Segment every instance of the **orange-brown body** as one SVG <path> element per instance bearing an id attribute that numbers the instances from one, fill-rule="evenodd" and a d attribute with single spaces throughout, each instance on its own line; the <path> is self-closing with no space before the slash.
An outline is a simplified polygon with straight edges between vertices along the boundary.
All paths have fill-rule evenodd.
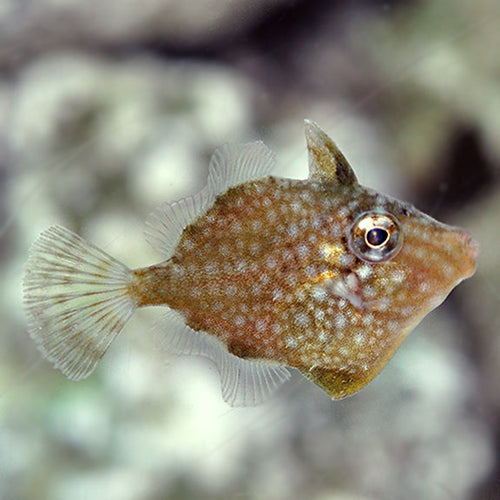
<path id="1" fill-rule="evenodd" d="M 449 274 L 470 274 L 474 268 L 474 251 L 465 259 L 455 249 L 467 245 L 468 235 L 437 223 L 408 205 L 385 197 L 356 185 L 270 178 L 233 187 L 220 197 L 206 213 L 185 229 L 173 256 L 164 264 L 135 271 L 139 305 L 166 305 L 182 313 L 188 326 L 194 330 L 212 334 L 226 344 L 229 351 L 242 358 L 268 360 L 297 368 L 322 385 L 335 398 L 343 397 L 359 389 L 372 379 L 391 357 L 408 332 L 448 289 Z M 375 208 L 393 213 L 404 229 L 404 244 L 398 255 L 389 262 L 373 264 L 360 260 L 349 248 L 347 233 L 357 215 Z"/>

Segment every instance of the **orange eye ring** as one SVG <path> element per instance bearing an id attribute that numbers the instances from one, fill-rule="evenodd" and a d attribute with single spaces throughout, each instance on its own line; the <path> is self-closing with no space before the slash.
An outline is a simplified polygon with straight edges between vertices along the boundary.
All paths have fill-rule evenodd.
<path id="1" fill-rule="evenodd" d="M 400 251 L 403 241 L 403 233 L 399 222 L 396 217 L 387 212 L 379 211 L 371 211 L 360 214 L 351 226 L 349 233 L 349 245 L 351 250 L 356 256 L 365 261 L 372 262 L 384 262 L 393 258 Z"/>

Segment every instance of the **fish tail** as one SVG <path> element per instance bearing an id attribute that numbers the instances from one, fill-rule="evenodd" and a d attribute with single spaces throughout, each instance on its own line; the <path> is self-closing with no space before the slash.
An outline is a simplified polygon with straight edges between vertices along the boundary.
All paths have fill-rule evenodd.
<path id="1" fill-rule="evenodd" d="M 79 380 L 89 376 L 105 353 L 112 342 L 136 309 L 136 303 L 130 291 L 134 278 L 133 272 L 124 265 L 106 253 L 65 228 L 54 226 L 42 232 L 33 245 L 27 262 L 23 286 L 24 300 L 30 334 L 45 358 L 70 379 Z"/>

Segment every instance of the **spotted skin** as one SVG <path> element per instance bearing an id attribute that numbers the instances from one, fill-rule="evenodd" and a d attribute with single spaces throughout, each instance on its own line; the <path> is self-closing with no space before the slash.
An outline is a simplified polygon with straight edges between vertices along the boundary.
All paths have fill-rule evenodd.
<path id="1" fill-rule="evenodd" d="M 197 331 L 208 332 L 223 341 L 232 353 L 242 358 L 270 360 L 297 368 L 337 400 L 361 389 L 382 369 L 409 332 L 428 312 L 442 301 L 456 283 L 474 272 L 476 249 L 468 234 L 437 222 L 407 204 L 360 186 L 344 157 L 334 157 L 335 146 L 327 139 L 327 147 L 320 155 L 309 142 L 311 160 L 315 166 L 309 180 L 280 179 L 271 177 L 233 187 L 218 197 L 210 209 L 185 229 L 173 257 L 163 266 L 136 271 L 140 283 L 148 282 L 147 293 L 141 295 L 141 305 L 165 304 L 182 313 L 188 326 Z M 356 217 L 368 212 L 388 213 L 395 217 L 401 228 L 402 247 L 395 257 L 383 262 L 369 262 L 356 255 L 350 246 L 349 235 Z M 315 165 L 316 157 L 327 166 Z"/>

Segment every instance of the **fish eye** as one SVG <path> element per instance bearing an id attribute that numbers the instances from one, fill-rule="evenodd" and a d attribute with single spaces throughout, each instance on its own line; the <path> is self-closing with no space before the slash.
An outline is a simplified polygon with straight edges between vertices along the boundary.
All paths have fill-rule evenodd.
<path id="1" fill-rule="evenodd" d="M 403 235 L 399 221 L 392 214 L 385 212 L 376 211 L 372 212 L 365 212 L 358 216 L 350 228 L 349 241 L 349 245 L 354 254 L 363 260 L 371 262 L 383 262 L 389 260 L 395 256 L 401 248 L 403 240 Z"/>

